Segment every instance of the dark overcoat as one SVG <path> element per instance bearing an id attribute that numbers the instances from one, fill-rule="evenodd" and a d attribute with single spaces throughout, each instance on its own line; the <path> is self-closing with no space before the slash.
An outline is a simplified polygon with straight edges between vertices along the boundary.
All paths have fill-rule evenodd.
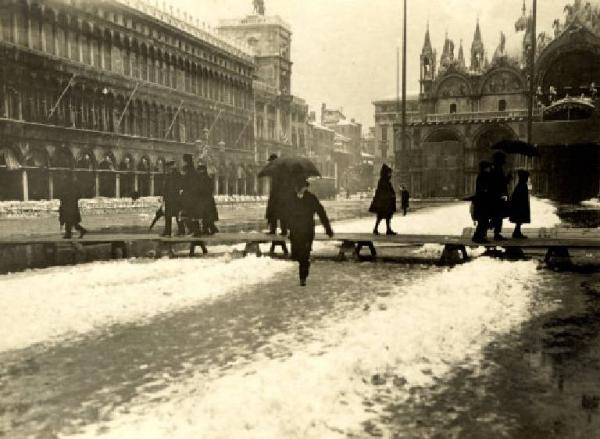
<path id="1" fill-rule="evenodd" d="M 510 222 L 517 224 L 531 223 L 529 192 L 528 187 L 526 182 L 519 182 L 516 186 L 510 198 Z"/>
<path id="2" fill-rule="evenodd" d="M 298 198 L 296 194 L 289 202 L 290 210 L 287 216 L 290 233 L 290 239 L 292 246 L 292 258 L 298 259 L 294 252 L 294 248 L 311 247 L 315 234 L 315 214 L 318 216 L 327 234 L 332 234 L 330 222 L 322 205 L 314 194 L 308 191 L 305 191 L 302 198 Z"/>
<path id="3" fill-rule="evenodd" d="M 194 167 L 189 165 L 184 165 L 184 173 L 181 180 L 182 190 L 182 204 L 184 216 L 191 219 L 199 219 L 202 213 L 200 204 L 199 202 L 201 189 L 200 188 L 200 182 L 198 173 Z"/>
<path id="4" fill-rule="evenodd" d="M 60 225 L 68 223 L 72 225 L 77 224 L 81 222 L 81 217 L 78 202 L 81 197 L 80 192 L 77 186 L 73 184 L 66 184 L 60 197 L 59 216 Z"/>
<path id="5" fill-rule="evenodd" d="M 401 205 L 403 209 L 407 209 L 409 206 L 409 197 L 410 199 L 409 191 L 405 189 L 401 191 Z"/>
<path id="6" fill-rule="evenodd" d="M 483 222 L 489 221 L 492 215 L 491 181 L 491 173 L 481 172 L 477 177 L 475 194 L 473 198 L 473 206 L 474 208 L 473 215 L 474 221 Z"/>
<path id="7" fill-rule="evenodd" d="M 376 214 L 380 217 L 385 218 L 391 218 L 397 209 L 396 204 L 396 195 L 391 182 L 391 176 L 380 176 L 374 197 L 368 211 Z"/>
<path id="8" fill-rule="evenodd" d="M 497 218 L 503 218 L 508 216 L 508 203 L 503 197 L 508 198 L 508 188 L 509 178 L 504 173 L 502 169 L 498 167 L 493 167 L 490 176 L 490 187 L 491 213 L 492 217 Z"/>
<path id="9" fill-rule="evenodd" d="M 164 212 L 166 217 L 173 217 L 178 216 L 182 208 L 181 196 L 180 192 L 182 188 L 182 178 L 178 171 L 174 171 L 165 175 L 163 186 L 163 190 Z"/>
<path id="10" fill-rule="evenodd" d="M 201 210 L 201 216 L 204 221 L 211 222 L 216 222 L 219 218 L 216 204 L 213 193 L 214 193 L 214 184 L 212 179 L 205 173 L 199 172 L 198 176 L 199 188 L 199 202 Z"/>
<path id="11" fill-rule="evenodd" d="M 280 176 L 276 175 L 271 178 L 271 188 L 267 204 L 265 217 L 270 224 L 274 224 L 279 220 L 286 220 L 286 214 L 288 210 L 290 198 L 294 195 L 293 191 L 285 179 Z"/>

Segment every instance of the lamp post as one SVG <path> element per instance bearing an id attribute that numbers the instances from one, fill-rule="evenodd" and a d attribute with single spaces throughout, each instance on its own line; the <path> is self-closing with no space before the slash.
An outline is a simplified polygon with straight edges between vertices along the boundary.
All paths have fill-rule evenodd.
<path id="1" fill-rule="evenodd" d="M 529 89 L 528 112 L 527 141 L 531 145 L 533 138 L 533 115 L 535 92 L 535 66 L 536 44 L 537 7 L 537 0 L 533 0 L 532 11 L 530 52 L 529 57 Z"/>

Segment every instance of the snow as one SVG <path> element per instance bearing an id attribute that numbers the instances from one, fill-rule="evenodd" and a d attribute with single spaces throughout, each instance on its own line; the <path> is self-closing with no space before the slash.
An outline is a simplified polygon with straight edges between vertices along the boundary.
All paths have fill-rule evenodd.
<path id="1" fill-rule="evenodd" d="M 271 343 L 286 345 L 294 354 L 284 359 L 272 359 L 259 355 L 248 365 L 234 365 L 222 376 L 196 372 L 188 379 L 170 383 L 166 389 L 156 394 L 140 396 L 115 411 L 106 423 L 86 427 L 77 437 L 127 438 L 132 437 L 157 438 L 333 438 L 362 433 L 361 423 L 384 414 L 386 403 L 398 403 L 408 398 L 414 390 L 443 382 L 456 367 L 477 366 L 482 357 L 482 349 L 497 337 L 516 329 L 535 312 L 540 312 L 533 304 L 537 272 L 535 262 L 510 263 L 481 258 L 469 264 L 434 274 L 417 283 L 404 285 L 400 273 L 394 292 L 367 310 L 359 309 L 340 321 L 331 320 L 312 330 L 315 334 L 307 339 L 316 341 L 303 344 L 287 336 L 276 336 Z M 365 401 L 382 400 L 366 410 Z M 379 386 L 371 383 L 375 374 L 379 376 Z"/>
<path id="2" fill-rule="evenodd" d="M 0 276 L 0 333 L 7 334 L 0 339 L 0 351 L 23 348 L 39 342 L 55 342 L 105 328 L 112 324 L 138 321 L 199 304 L 264 282 L 285 271 L 295 272 L 294 262 L 251 257 L 243 259 L 232 259 L 231 251 L 243 249 L 243 245 L 221 246 L 215 250 L 229 252 L 225 256 L 213 259 L 142 260 L 99 262 L 71 267 L 56 267 Z M 471 226 L 466 202 L 421 210 L 404 217 L 395 215 L 392 226 L 400 233 L 437 233 L 460 234 L 463 227 Z M 533 226 L 550 227 L 559 222 L 555 209 L 549 202 L 532 198 Z M 368 218 L 334 223 L 335 232 L 372 232 L 373 218 Z M 424 255 L 439 252 L 442 247 L 429 245 L 415 251 Z M 333 243 L 315 243 L 315 251 L 335 248 Z"/>
<path id="3" fill-rule="evenodd" d="M 0 334 L 0 351 L 23 348 L 35 343 L 60 341 L 114 324 L 143 321 L 163 313 L 171 312 L 219 298 L 223 295 L 267 281 L 279 273 L 293 268 L 293 262 L 251 257 L 233 260 L 230 254 L 216 259 L 175 259 L 99 262 L 71 267 L 57 267 L 4 276 L 0 277 Z"/>
<path id="4" fill-rule="evenodd" d="M 584 201 L 581 202 L 581 205 L 585 207 L 593 208 L 597 208 L 600 207 L 600 199 L 598 198 L 592 198 L 592 199 Z"/>

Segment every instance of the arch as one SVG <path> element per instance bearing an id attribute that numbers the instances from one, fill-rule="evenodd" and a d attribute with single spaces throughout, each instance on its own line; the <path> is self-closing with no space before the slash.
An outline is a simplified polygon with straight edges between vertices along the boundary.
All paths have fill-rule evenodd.
<path id="1" fill-rule="evenodd" d="M 110 152 L 106 152 L 102 153 L 100 160 L 97 160 L 98 165 L 98 169 L 103 170 L 115 170 L 117 166 L 116 165 L 117 161 L 113 153 L 109 151 Z"/>
<path id="2" fill-rule="evenodd" d="M 5 167 L 8 169 L 17 169 L 21 168 L 23 162 L 23 158 L 19 150 L 10 146 L 0 147 L 0 167 Z"/>
<path id="3" fill-rule="evenodd" d="M 150 172 L 152 168 L 152 164 L 150 159 L 148 155 L 142 155 L 139 160 L 137 166 L 137 171 L 144 172 Z"/>
<path id="4" fill-rule="evenodd" d="M 466 77 L 458 73 L 453 73 L 445 75 L 436 86 L 434 94 L 439 98 L 466 97 L 472 95 L 472 89 Z"/>
<path id="5" fill-rule="evenodd" d="M 48 168 L 50 163 L 49 155 L 46 149 L 42 147 L 35 146 L 30 148 L 29 149 L 27 154 L 24 158 L 23 165 L 28 166 L 42 168 Z"/>
<path id="6" fill-rule="evenodd" d="M 464 142 L 464 136 L 458 131 L 452 128 L 438 128 L 429 133 L 425 138 L 423 142 L 436 142 L 451 141 L 455 141 Z"/>
<path id="7" fill-rule="evenodd" d="M 70 149 L 65 146 L 61 146 L 56 149 L 50 159 L 50 166 L 54 168 L 65 168 L 72 169 L 74 165 L 74 158 L 72 153 Z"/>
<path id="8" fill-rule="evenodd" d="M 491 151 L 491 146 L 492 146 L 502 140 L 513 140 L 518 138 L 518 136 L 514 130 L 510 126 L 503 124 L 496 124 L 492 125 L 485 125 L 478 130 L 473 137 L 473 144 L 476 149 L 481 150 L 486 150 Z"/>
<path id="9" fill-rule="evenodd" d="M 487 72 L 482 81 L 478 91 L 480 95 L 508 94 L 519 93 L 523 93 L 526 89 L 525 80 L 518 70 L 508 67 L 499 68 L 493 69 Z"/>
<path id="10" fill-rule="evenodd" d="M 75 163 L 75 168 L 78 169 L 92 170 L 96 169 L 96 162 L 95 157 L 93 151 L 86 149 L 82 149 L 77 156 Z"/>
<path id="11" fill-rule="evenodd" d="M 119 170 L 124 171 L 131 171 L 135 170 L 135 162 L 133 156 L 129 153 L 125 153 L 127 154 L 124 154 L 119 165 Z"/>

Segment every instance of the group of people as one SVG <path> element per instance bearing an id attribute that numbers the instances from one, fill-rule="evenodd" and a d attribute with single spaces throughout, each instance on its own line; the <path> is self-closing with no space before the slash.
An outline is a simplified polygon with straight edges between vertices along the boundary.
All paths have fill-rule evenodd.
<path id="1" fill-rule="evenodd" d="M 174 217 L 177 224 L 177 235 L 181 236 L 187 233 L 194 236 L 211 235 L 218 232 L 215 222 L 219 219 L 213 192 L 214 184 L 208 173 L 207 168 L 204 164 L 194 167 L 192 154 L 184 154 L 182 172 L 177 169 L 175 161 L 165 162 L 166 170 L 163 189 L 163 209 L 165 217 L 165 225 L 162 236 L 172 236 L 172 222 Z"/>
<path id="2" fill-rule="evenodd" d="M 477 223 L 472 242 L 484 244 L 488 243 L 487 234 L 489 229 L 493 229 L 495 242 L 505 240 L 501 233 L 504 218 L 508 218 L 515 226 L 512 237 L 516 239 L 523 239 L 528 238 L 522 233 L 521 224 L 530 223 L 530 209 L 528 183 L 529 173 L 524 170 L 518 170 L 518 182 L 509 197 L 509 184 L 512 176 L 505 173 L 506 156 L 503 152 L 499 151 L 493 154 L 493 161 L 481 161 L 479 165 L 479 172 L 476 182 L 475 195 L 471 197 L 472 203 L 472 219 Z"/>

